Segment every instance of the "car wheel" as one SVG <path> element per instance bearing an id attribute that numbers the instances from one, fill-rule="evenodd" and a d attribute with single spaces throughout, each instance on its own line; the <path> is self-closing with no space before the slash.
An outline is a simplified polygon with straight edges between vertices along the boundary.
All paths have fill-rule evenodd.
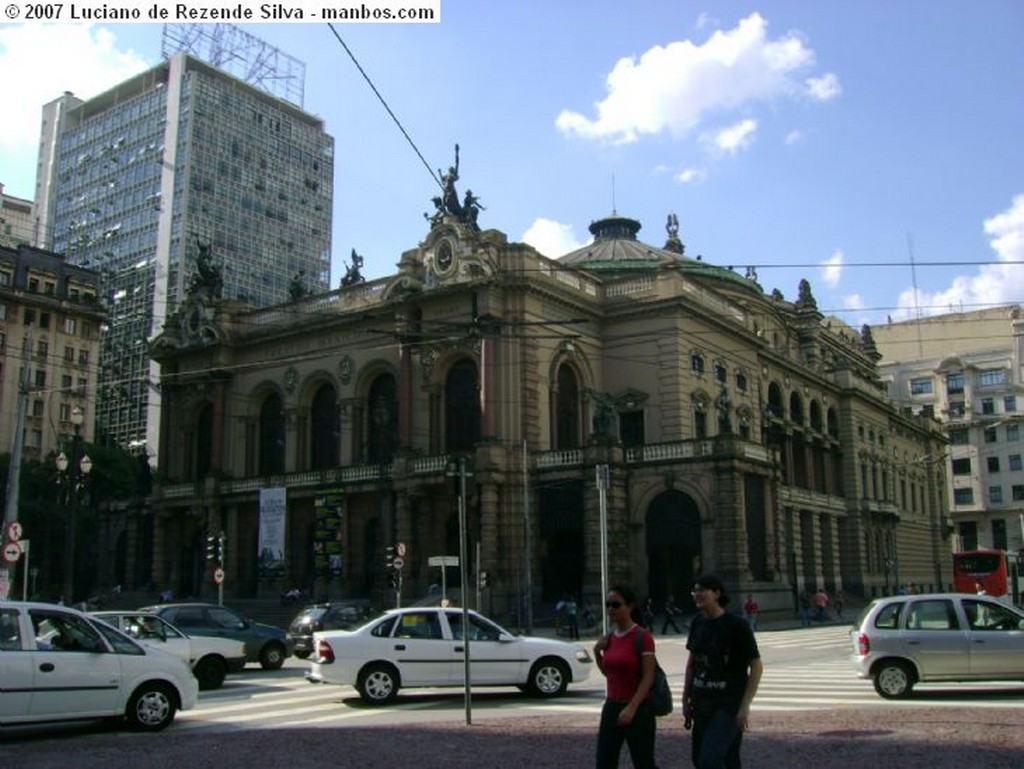
<path id="1" fill-rule="evenodd" d="M 277 670 L 281 668 L 285 659 L 285 650 L 280 644 L 274 643 L 267 643 L 260 652 L 260 664 L 264 670 Z"/>
<path id="2" fill-rule="evenodd" d="M 531 670 L 528 685 L 529 692 L 535 696 L 542 697 L 553 697 L 563 695 L 567 688 L 570 676 L 569 668 L 562 660 L 555 658 L 544 658 L 535 663 Z"/>
<path id="3" fill-rule="evenodd" d="M 295 651 L 293 655 L 300 659 L 306 659 L 311 656 L 311 652 L 303 650 L 304 651 Z"/>
<path id="4" fill-rule="evenodd" d="M 168 684 L 161 682 L 149 682 L 137 688 L 130 698 L 126 707 L 125 716 L 130 725 L 137 730 L 154 732 L 164 729 L 173 721 L 177 708 L 177 695 Z"/>
<path id="5" fill-rule="evenodd" d="M 199 660 L 193 668 L 193 673 L 199 684 L 200 690 L 209 690 L 221 687 L 226 677 L 227 667 L 224 659 L 214 656 L 207 656 Z"/>
<path id="6" fill-rule="evenodd" d="M 874 688 L 881 697 L 888 699 L 897 699 L 909 696 L 915 682 L 911 668 L 904 662 L 896 660 L 882 662 L 876 668 L 873 675 Z"/>
<path id="7" fill-rule="evenodd" d="M 377 705 L 386 703 L 394 699 L 399 689 L 399 681 L 397 672 L 392 666 L 384 664 L 372 664 L 361 671 L 357 681 L 357 688 L 362 699 L 367 703 Z"/>

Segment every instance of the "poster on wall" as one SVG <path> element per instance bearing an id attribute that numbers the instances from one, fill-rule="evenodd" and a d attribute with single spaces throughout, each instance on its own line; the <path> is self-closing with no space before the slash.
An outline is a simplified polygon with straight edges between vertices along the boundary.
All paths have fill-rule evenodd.
<path id="1" fill-rule="evenodd" d="M 343 524 L 346 508 L 346 498 L 344 489 L 336 488 L 319 492 L 314 499 L 314 514 L 313 551 L 314 575 L 318 578 L 329 578 L 341 576 L 343 570 L 342 555 L 342 544 Z"/>
<path id="2" fill-rule="evenodd" d="M 286 487 L 260 489 L 260 509 L 258 547 L 258 558 L 260 576 L 272 576 L 281 572 L 285 566 Z"/>

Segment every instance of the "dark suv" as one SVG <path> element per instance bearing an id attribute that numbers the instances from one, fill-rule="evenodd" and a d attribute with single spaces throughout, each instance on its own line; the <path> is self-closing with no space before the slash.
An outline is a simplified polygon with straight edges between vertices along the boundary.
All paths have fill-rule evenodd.
<path id="1" fill-rule="evenodd" d="M 289 628 L 288 637 L 294 644 L 294 653 L 296 657 L 304 659 L 309 657 L 313 650 L 313 633 L 324 630 L 343 629 L 351 629 L 359 626 L 376 614 L 367 601 L 355 601 L 319 603 L 306 606 L 294 619 Z"/>
<path id="2" fill-rule="evenodd" d="M 246 662 L 258 662 L 266 670 L 278 670 L 292 653 L 293 644 L 282 629 L 251 620 L 226 607 L 207 603 L 170 603 L 145 607 L 138 611 L 156 614 L 190 635 L 217 636 L 243 641 L 247 650 Z"/>

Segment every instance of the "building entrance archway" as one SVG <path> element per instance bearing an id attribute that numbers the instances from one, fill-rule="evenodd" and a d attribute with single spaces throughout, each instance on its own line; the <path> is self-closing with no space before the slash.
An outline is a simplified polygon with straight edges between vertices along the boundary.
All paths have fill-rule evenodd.
<path id="1" fill-rule="evenodd" d="M 668 595 L 672 595 L 680 608 L 690 611 L 695 609 L 690 592 L 695 576 L 699 573 L 702 561 L 701 518 L 699 508 L 695 500 L 685 493 L 677 490 L 669 490 L 658 495 L 648 507 L 645 523 L 648 566 L 648 593 L 656 609 L 661 606 Z"/>

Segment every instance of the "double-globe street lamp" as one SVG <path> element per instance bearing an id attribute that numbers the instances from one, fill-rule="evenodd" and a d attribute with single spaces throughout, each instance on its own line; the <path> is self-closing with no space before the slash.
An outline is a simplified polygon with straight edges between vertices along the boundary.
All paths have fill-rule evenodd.
<path id="1" fill-rule="evenodd" d="M 70 417 L 74 430 L 71 446 L 71 457 L 70 461 L 63 451 L 58 453 L 55 462 L 59 475 L 58 482 L 62 490 L 61 500 L 66 510 L 66 526 L 64 560 L 64 581 L 63 598 L 66 603 L 74 603 L 74 583 L 76 524 L 80 495 L 85 486 L 85 480 L 92 468 L 92 463 L 88 455 L 81 455 L 81 427 L 84 421 L 84 414 L 81 408 L 75 407 L 72 411 Z"/>

